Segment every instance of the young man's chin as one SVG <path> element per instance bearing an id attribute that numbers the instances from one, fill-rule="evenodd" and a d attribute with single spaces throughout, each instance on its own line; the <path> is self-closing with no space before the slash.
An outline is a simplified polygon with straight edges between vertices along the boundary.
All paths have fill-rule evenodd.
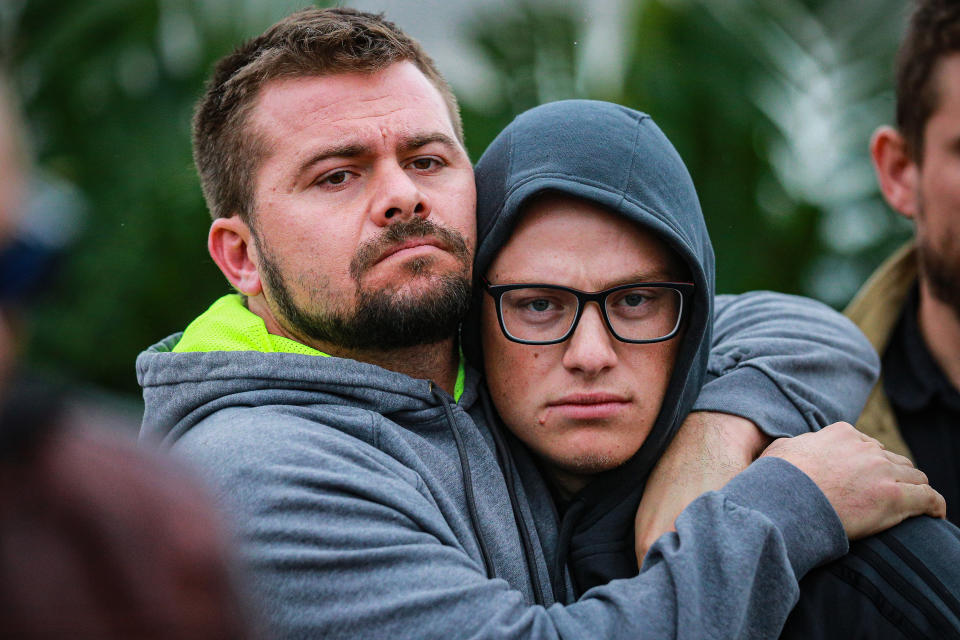
<path id="1" fill-rule="evenodd" d="M 622 442 L 597 442 L 595 437 L 589 442 L 583 442 L 584 438 L 573 438 L 565 443 L 562 450 L 546 452 L 545 460 L 548 464 L 565 473 L 580 475 L 594 475 L 617 467 L 625 463 L 639 450 L 639 446 L 635 447 Z"/>
<path id="2" fill-rule="evenodd" d="M 593 477 L 599 474 L 616 468 L 628 460 L 630 456 L 602 450 L 584 450 L 575 454 L 541 457 L 545 473 L 563 494 L 571 496 L 589 484 Z"/>
<path id="3" fill-rule="evenodd" d="M 621 460 L 616 457 L 597 452 L 591 453 L 585 453 L 576 457 L 562 461 L 562 465 L 558 465 L 558 468 L 569 474 L 574 474 L 582 476 L 592 476 L 617 467 L 627 460 Z"/>

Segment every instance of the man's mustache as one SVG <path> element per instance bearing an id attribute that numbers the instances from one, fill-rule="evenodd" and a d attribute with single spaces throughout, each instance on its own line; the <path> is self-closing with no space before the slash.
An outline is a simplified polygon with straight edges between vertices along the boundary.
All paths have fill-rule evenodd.
<path id="1" fill-rule="evenodd" d="M 469 264 L 471 255 L 464 236 L 456 231 L 419 217 L 413 217 L 408 221 L 398 222 L 388 225 L 380 235 L 361 244 L 350 264 L 350 275 L 357 282 L 379 261 L 380 257 L 394 245 L 411 238 L 431 237 L 438 241 L 440 247 L 465 264 Z"/>

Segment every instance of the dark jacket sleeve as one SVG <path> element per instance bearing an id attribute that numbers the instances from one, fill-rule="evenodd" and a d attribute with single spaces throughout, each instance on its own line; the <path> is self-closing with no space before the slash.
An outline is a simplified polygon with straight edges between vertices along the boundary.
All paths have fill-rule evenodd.
<path id="1" fill-rule="evenodd" d="M 725 295 L 716 297 L 714 336 L 706 381 L 693 410 L 729 413 L 747 418 L 772 437 L 791 436 L 817 429 L 837 421 L 855 422 L 878 375 L 879 363 L 876 353 L 858 328 L 845 317 L 823 304 L 806 298 L 769 292 L 754 292 L 735 296 Z"/>

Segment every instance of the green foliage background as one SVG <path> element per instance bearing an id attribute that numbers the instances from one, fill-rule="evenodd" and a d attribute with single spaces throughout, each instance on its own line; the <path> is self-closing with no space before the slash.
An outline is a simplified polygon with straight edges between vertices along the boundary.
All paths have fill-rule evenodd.
<path id="1" fill-rule="evenodd" d="M 718 291 L 764 288 L 818 295 L 837 305 L 909 231 L 881 206 L 865 163 L 868 131 L 891 116 L 890 69 L 904 10 L 903 2 L 875 0 L 869 6 L 838 0 L 646 0 L 629 11 L 619 85 L 592 84 L 578 44 L 590 11 L 535 1 L 480 14 L 457 36 L 469 39 L 494 71 L 498 93 L 481 104 L 462 103 L 469 150 L 475 159 L 514 114 L 547 100 L 581 96 L 616 101 L 651 113 L 684 157 L 697 185 L 718 256 Z M 284 12 L 268 2 L 144 0 L 32 0 L 8 4 L 0 12 L 2 50 L 25 105 L 38 168 L 77 187 L 86 205 L 84 226 L 53 290 L 37 308 L 30 357 L 36 364 L 118 391 L 136 393 L 132 362 L 140 350 L 185 325 L 228 287 L 205 252 L 208 219 L 190 156 L 189 119 L 211 64 L 243 38 L 257 34 Z M 804 150 L 806 126 L 814 134 L 828 132 L 821 147 Z M 816 128 L 821 106 L 834 129 Z M 823 105 L 800 109 L 822 92 Z"/>

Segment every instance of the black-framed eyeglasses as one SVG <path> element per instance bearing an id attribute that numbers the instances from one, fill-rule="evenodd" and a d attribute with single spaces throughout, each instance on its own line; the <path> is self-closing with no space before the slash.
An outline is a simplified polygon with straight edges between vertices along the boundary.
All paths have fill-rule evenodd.
<path id="1" fill-rule="evenodd" d="M 660 342 L 674 337 L 680 328 L 687 301 L 695 286 L 688 282 L 643 282 L 626 284 L 595 292 L 586 292 L 564 286 L 549 284 L 492 284 L 485 278 L 480 278 L 484 288 L 494 301 L 501 330 L 509 340 L 523 344 L 542 345 L 559 343 L 568 339 L 576 329 L 586 304 L 591 301 L 596 303 L 611 334 L 622 342 L 639 344 Z"/>

